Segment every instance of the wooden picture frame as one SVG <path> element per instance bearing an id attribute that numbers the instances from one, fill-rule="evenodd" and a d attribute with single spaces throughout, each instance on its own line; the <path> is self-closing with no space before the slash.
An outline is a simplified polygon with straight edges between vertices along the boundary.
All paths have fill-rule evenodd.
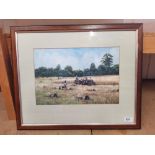
<path id="1" fill-rule="evenodd" d="M 143 28 L 142 24 L 100 24 L 98 25 L 67 25 L 45 26 L 33 26 L 11 27 L 13 69 L 14 79 L 14 88 L 15 104 L 17 123 L 17 128 L 20 129 L 141 129 L 141 88 L 142 66 L 143 33 Z M 35 82 L 34 73 L 32 73 L 32 63 L 34 66 L 34 52 L 35 48 L 40 49 L 52 48 L 53 49 L 71 48 L 75 47 L 77 48 L 94 47 L 103 46 L 103 48 L 111 46 L 119 46 L 120 42 L 120 63 L 122 63 L 120 70 L 120 84 L 119 89 L 121 93 L 125 92 L 127 94 L 129 90 L 129 95 L 121 95 L 119 92 L 119 106 L 123 104 L 124 110 L 120 108 L 119 110 L 122 116 L 118 117 L 118 112 L 114 113 L 110 112 L 106 115 L 107 119 L 103 113 L 106 113 L 103 104 L 99 109 L 98 105 L 88 104 L 83 106 L 88 113 L 89 114 L 84 115 L 83 110 L 81 106 L 58 105 L 50 106 L 37 105 L 35 94 L 31 96 L 29 92 L 26 91 L 26 87 L 29 91 L 34 90 L 30 93 L 34 94 L 35 87 Z M 121 84 L 121 82 L 125 74 L 130 76 L 131 81 L 127 77 L 124 79 L 125 85 Z M 29 80 L 29 77 L 25 78 L 30 71 L 31 69 L 31 74 L 32 80 Z M 37 108 L 34 111 L 30 110 L 31 104 Z M 51 108 L 53 111 L 54 115 L 46 110 Z M 114 104 L 106 106 L 114 108 Z M 133 61 L 133 67 L 128 61 Z M 131 100 L 126 98 L 131 95 L 132 96 Z M 132 109 L 131 112 L 126 112 L 127 109 Z M 26 80 L 27 86 L 24 85 L 24 79 Z M 64 114 L 58 113 L 63 109 Z M 27 74 L 22 71 L 28 69 Z M 34 104 L 30 98 L 34 98 L 33 101 L 36 101 Z M 30 112 L 24 112 L 26 108 Z M 127 52 L 122 48 L 126 47 Z M 132 75 L 128 74 L 131 70 Z M 87 40 L 87 38 L 91 37 L 93 38 Z M 92 115 L 89 113 L 92 109 Z M 76 107 L 80 107 L 77 111 Z M 130 58 L 128 60 L 127 54 Z M 134 82 L 129 84 L 132 80 Z M 50 108 L 45 109 L 46 106 Z M 112 122 L 113 119 L 117 121 Z M 93 40 L 94 35 L 96 38 Z M 29 89 L 32 85 L 33 88 Z M 46 112 L 42 111 L 43 108 Z M 31 57 L 27 56 L 31 54 Z M 128 69 L 128 72 L 124 71 Z M 103 112 L 99 110 L 101 108 Z M 57 110 L 56 114 L 54 110 Z M 127 116 L 131 114 L 131 117 Z M 97 116 L 101 114 L 101 117 Z M 102 120 L 98 121 L 99 118 Z M 94 109 L 90 107 L 95 107 Z M 27 67 L 28 64 L 29 70 Z M 114 119 L 114 115 L 116 115 Z M 101 119 L 105 118 L 105 120 Z"/>

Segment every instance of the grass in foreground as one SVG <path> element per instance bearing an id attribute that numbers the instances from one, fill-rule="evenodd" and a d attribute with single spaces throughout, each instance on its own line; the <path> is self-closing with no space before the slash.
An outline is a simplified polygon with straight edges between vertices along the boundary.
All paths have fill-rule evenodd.
<path id="1" fill-rule="evenodd" d="M 92 77 L 92 78 L 96 83 L 96 85 L 92 86 L 74 85 L 74 79 L 76 78 L 69 77 L 61 79 L 55 78 L 56 77 L 44 78 L 37 78 L 36 81 L 36 99 L 37 105 L 50 105 L 75 104 L 118 104 L 119 102 L 119 87 L 118 80 L 119 82 L 118 76 L 109 76 L 103 77 L 105 76 L 101 76 L 99 77 Z M 68 87 L 72 89 L 70 90 L 60 90 L 58 89 L 61 84 L 65 79 L 68 83 Z M 83 97 L 86 95 L 90 96 L 89 100 L 79 99 L 79 97 Z M 49 97 L 50 94 L 54 94 L 55 93 L 59 96 L 57 97 Z"/>

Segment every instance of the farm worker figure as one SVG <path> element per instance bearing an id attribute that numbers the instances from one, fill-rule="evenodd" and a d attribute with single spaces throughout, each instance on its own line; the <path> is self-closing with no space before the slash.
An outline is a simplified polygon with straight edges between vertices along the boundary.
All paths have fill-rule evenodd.
<path id="1" fill-rule="evenodd" d="M 76 80 L 78 80 L 78 76 L 76 74 Z"/>
<path id="2" fill-rule="evenodd" d="M 64 84 L 65 89 L 67 86 L 67 81 L 65 79 Z"/>

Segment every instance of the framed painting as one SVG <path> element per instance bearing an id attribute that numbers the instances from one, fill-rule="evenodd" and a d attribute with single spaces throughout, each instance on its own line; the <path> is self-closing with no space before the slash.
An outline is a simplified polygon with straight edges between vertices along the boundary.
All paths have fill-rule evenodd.
<path id="1" fill-rule="evenodd" d="M 101 24 L 97 25 L 75 25 L 35 26 L 11 27 L 13 69 L 14 77 L 14 90 L 17 125 L 17 129 L 139 129 L 141 126 L 141 77 L 142 55 L 143 40 L 142 29 L 142 24 Z"/>

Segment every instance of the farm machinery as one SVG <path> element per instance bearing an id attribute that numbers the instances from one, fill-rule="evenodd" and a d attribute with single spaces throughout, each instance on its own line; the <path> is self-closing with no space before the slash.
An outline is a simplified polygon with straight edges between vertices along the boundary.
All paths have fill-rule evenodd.
<path id="1" fill-rule="evenodd" d="M 89 79 L 87 77 L 83 79 L 79 79 L 77 76 L 74 82 L 75 84 L 80 85 L 88 85 L 89 86 L 97 84 L 93 81 L 95 80 Z"/>

